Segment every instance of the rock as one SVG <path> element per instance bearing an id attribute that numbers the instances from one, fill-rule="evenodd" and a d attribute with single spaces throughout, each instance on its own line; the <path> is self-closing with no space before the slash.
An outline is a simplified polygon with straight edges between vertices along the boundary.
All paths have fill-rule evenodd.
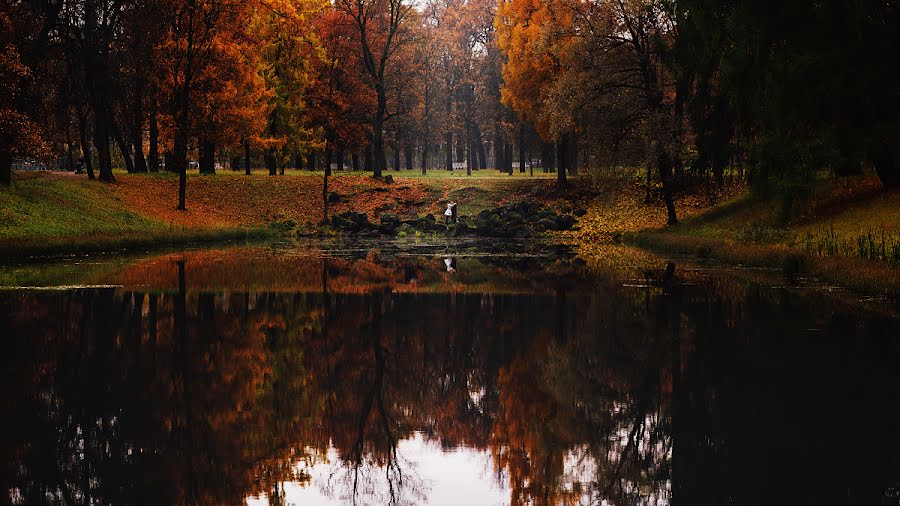
<path id="1" fill-rule="evenodd" d="M 328 202 L 331 203 L 336 203 L 341 202 L 341 195 L 338 193 L 333 191 L 328 193 Z"/>
<path id="2" fill-rule="evenodd" d="M 382 224 L 393 223 L 399 224 L 400 220 L 396 214 L 390 213 L 382 213 L 380 216 L 380 221 Z"/>
<path id="3" fill-rule="evenodd" d="M 512 221 L 519 222 L 523 219 L 522 215 L 515 211 L 508 211 L 505 216 L 505 217 L 508 221 Z"/>
<path id="4" fill-rule="evenodd" d="M 370 224 L 367 214 L 351 211 L 347 211 L 340 216 L 344 217 L 357 224 L 366 225 Z"/>
<path id="5" fill-rule="evenodd" d="M 560 215 L 554 220 L 556 224 L 555 230 L 568 230 L 574 225 L 576 220 L 573 216 L 569 215 Z"/>
<path id="6" fill-rule="evenodd" d="M 534 226 L 538 230 L 555 230 L 557 225 L 555 221 L 549 217 L 545 217 L 537 221 Z"/>
<path id="7" fill-rule="evenodd" d="M 523 216 L 528 216 L 529 212 L 533 206 L 526 202 L 519 202 L 513 206 L 514 210 L 518 213 Z"/>
<path id="8" fill-rule="evenodd" d="M 354 227 L 355 225 L 352 221 L 343 216 L 339 215 L 333 215 L 331 221 L 332 227 L 339 229 L 349 229 Z"/>
<path id="9" fill-rule="evenodd" d="M 373 228 L 373 225 L 370 223 L 366 214 L 349 211 L 347 212 L 332 216 L 331 224 L 335 228 L 351 232 L 357 232 L 368 229 Z"/>
<path id="10" fill-rule="evenodd" d="M 391 175 L 385 175 L 383 179 L 386 184 L 393 184 L 394 182 L 393 176 Z"/>
<path id="11" fill-rule="evenodd" d="M 574 210 L 574 215 L 577 217 L 581 217 L 587 214 L 587 210 L 583 208 L 578 208 Z"/>

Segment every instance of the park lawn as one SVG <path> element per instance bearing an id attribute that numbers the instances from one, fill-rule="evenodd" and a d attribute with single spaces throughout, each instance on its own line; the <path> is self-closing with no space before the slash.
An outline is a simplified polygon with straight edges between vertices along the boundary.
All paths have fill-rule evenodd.
<path id="1" fill-rule="evenodd" d="M 50 177 L 38 173 L 24 175 L 16 180 L 11 188 L 3 191 L 3 203 L 0 209 L 0 239 L 5 241 L 26 237 L 44 239 L 69 235 L 88 235 L 100 233 L 119 233 L 142 229 L 158 229 L 162 224 L 145 218 L 129 209 L 123 199 L 107 186 L 80 179 L 70 179 Z"/>
<path id="2" fill-rule="evenodd" d="M 288 170 L 285 176 L 270 177 L 265 170 L 255 169 L 250 177 L 241 172 L 221 171 L 214 175 L 188 174 L 186 211 L 176 211 L 178 177 L 172 173 L 132 174 L 116 171 L 116 183 L 109 184 L 89 180 L 83 175 L 51 173 L 24 173 L 16 175 L 10 188 L 0 188 L 0 255 L 11 256 L 142 246 L 167 245 L 192 241 L 242 238 L 273 235 L 286 224 L 310 227 L 323 218 L 322 173 Z M 553 178 L 525 178 L 502 175 L 489 177 L 422 177 L 413 171 L 392 172 L 396 180 L 389 184 L 365 174 L 339 172 L 329 177 L 329 191 L 337 201 L 328 205 L 330 214 L 352 211 L 367 213 L 374 221 L 384 212 L 404 216 L 442 213 L 448 199 L 459 201 L 461 214 L 474 215 L 481 210 L 528 197 L 537 189 L 548 191 L 554 187 Z"/>

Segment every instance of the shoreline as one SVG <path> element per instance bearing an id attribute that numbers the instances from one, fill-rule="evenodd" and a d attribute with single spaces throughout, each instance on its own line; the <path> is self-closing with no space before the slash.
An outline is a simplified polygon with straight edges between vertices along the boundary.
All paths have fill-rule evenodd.
<path id="1" fill-rule="evenodd" d="M 680 255 L 700 261 L 710 259 L 728 267 L 745 268 L 758 268 L 778 270 L 787 280 L 808 277 L 849 290 L 860 296 L 884 297 L 895 300 L 900 299 L 900 269 L 885 261 L 871 260 L 856 257 L 834 256 L 821 256 L 782 244 L 763 245 L 755 244 L 739 244 L 722 240 L 689 236 L 665 231 L 647 231 L 623 236 L 623 243 L 660 255 Z"/>
<path id="2" fill-rule="evenodd" d="M 138 252 L 164 251 L 174 247 L 194 244 L 201 245 L 217 245 L 231 243 L 237 241 L 249 241 L 281 238 L 282 233 L 271 229 L 239 227 L 222 229 L 184 231 L 173 234 L 163 234 L 156 232 L 145 234 L 128 234 L 118 237 L 110 237 L 101 239 L 91 238 L 59 237 L 40 244 L 36 242 L 23 245 L 0 244 L 0 262 L 5 265 L 46 261 L 61 257 L 97 253 L 131 254 Z"/>

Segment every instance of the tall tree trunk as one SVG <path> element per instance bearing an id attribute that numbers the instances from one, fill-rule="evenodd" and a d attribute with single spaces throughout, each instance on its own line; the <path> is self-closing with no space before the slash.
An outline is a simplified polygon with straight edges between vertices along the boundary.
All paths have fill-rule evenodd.
<path id="1" fill-rule="evenodd" d="M 175 92 L 175 103 L 173 146 L 172 159 L 173 167 L 169 168 L 169 157 L 166 158 L 167 170 L 176 170 L 179 175 L 178 200 L 177 210 L 186 210 L 186 188 L 187 156 L 188 136 L 191 123 L 190 110 L 190 81 L 189 75 Z"/>
<path id="2" fill-rule="evenodd" d="M 364 166 L 363 171 L 367 171 L 374 170 L 373 163 L 372 152 L 372 148 L 371 144 L 366 146 L 364 154 Z"/>
<path id="3" fill-rule="evenodd" d="M 453 138 L 451 117 L 452 115 L 452 95 L 448 93 L 446 103 L 446 115 L 445 119 L 446 123 L 445 141 L 446 145 L 446 154 L 445 158 L 446 164 L 446 170 L 451 171 L 453 170 Z M 448 88 L 450 83 L 448 81 Z"/>
<path id="4" fill-rule="evenodd" d="M 199 149 L 199 172 L 202 174 L 215 174 L 215 144 L 210 140 L 204 139 L 200 142 Z"/>
<path id="5" fill-rule="evenodd" d="M 67 103 L 65 110 L 65 133 L 67 150 L 66 148 L 66 156 L 67 170 L 74 170 L 75 163 L 73 153 L 73 145 L 71 131 L 71 106 Z M 0 148 L 1 152 L 4 148 Z"/>
<path id="6" fill-rule="evenodd" d="M 395 144 L 394 147 L 393 152 L 394 158 L 393 163 L 395 172 L 400 170 L 401 159 L 401 155 L 399 146 Z"/>
<path id="7" fill-rule="evenodd" d="M 328 223 L 328 180 L 331 175 L 332 147 L 330 143 L 327 143 L 325 150 L 325 167 L 323 181 L 323 223 Z"/>
<path id="8" fill-rule="evenodd" d="M 119 150 L 128 173 L 135 173 L 135 168 L 130 153 L 130 148 L 122 136 L 121 130 L 115 122 L 111 121 L 112 130 L 115 142 Z"/>
<path id="9" fill-rule="evenodd" d="M 478 170 L 487 170 L 487 157 L 485 145 L 485 142 L 479 139 L 477 146 L 478 164 Z"/>
<path id="10" fill-rule="evenodd" d="M 495 168 L 501 172 L 505 170 L 504 151 L 504 145 L 502 140 L 499 135 L 495 137 L 493 148 L 495 160 Z"/>
<path id="11" fill-rule="evenodd" d="M 134 122 L 132 128 L 132 143 L 134 147 L 134 170 L 137 172 L 147 172 L 148 168 L 143 151 L 143 123 L 144 119 L 143 106 L 144 92 L 145 88 L 143 78 L 137 78 L 135 85 L 134 116 Z"/>
<path id="12" fill-rule="evenodd" d="M 79 127 L 79 138 L 81 147 L 82 155 L 87 173 L 90 180 L 95 178 L 92 161 L 91 150 L 88 140 L 88 131 L 87 133 L 88 124 L 86 120 L 86 111 L 79 107 L 78 115 Z"/>
<path id="13" fill-rule="evenodd" d="M 265 157 L 265 161 L 268 172 L 271 177 L 277 175 L 277 153 L 276 148 L 270 147 Z"/>
<path id="14" fill-rule="evenodd" d="M 472 176 L 472 170 L 473 161 L 472 152 L 472 134 L 470 121 L 467 117 L 464 122 L 464 135 L 465 143 L 463 147 L 464 151 L 464 159 L 466 166 L 466 172 L 467 176 Z"/>
<path id="15" fill-rule="evenodd" d="M 386 112 L 386 98 L 382 84 L 376 85 L 377 105 L 376 112 L 373 123 L 373 136 L 374 164 L 373 177 L 380 178 L 386 166 L 386 161 L 383 134 L 383 128 L 384 116 Z"/>
<path id="16" fill-rule="evenodd" d="M 0 146 L 0 183 L 6 186 L 10 186 L 11 182 L 12 166 L 12 154 L 9 146 L 5 145 Z"/>
<path id="17" fill-rule="evenodd" d="M 158 107 L 156 94 L 152 93 L 150 99 L 149 130 L 148 165 L 149 172 L 159 172 L 159 141 L 158 118 Z"/>
<path id="18" fill-rule="evenodd" d="M 445 155 L 446 170 L 451 171 L 453 170 L 453 136 L 451 131 L 448 131 L 446 134 L 445 144 L 446 142 L 446 157 Z"/>
<path id="19" fill-rule="evenodd" d="M 115 182 L 115 178 L 112 172 L 112 162 L 109 143 L 109 134 L 108 125 L 105 112 L 105 108 L 101 105 L 94 112 L 94 130 L 93 128 L 94 145 L 97 150 L 98 155 L 99 175 L 99 180 L 106 182 Z"/>
<path id="20" fill-rule="evenodd" d="M 687 76 L 685 72 L 681 72 L 681 76 L 677 77 L 676 84 L 674 107 L 673 129 L 672 132 L 673 136 L 675 157 L 672 161 L 673 166 L 675 170 L 675 181 L 672 181 L 673 184 L 684 184 L 684 169 L 681 154 L 682 150 L 684 113 L 684 101 L 690 85 Z"/>
<path id="21" fill-rule="evenodd" d="M 355 173 L 360 171 L 359 157 L 358 152 L 354 151 L 351 154 L 351 159 L 352 169 Z"/>
<path id="22" fill-rule="evenodd" d="M 557 143 L 557 159 L 558 163 L 557 172 L 557 190 L 560 192 L 566 192 L 568 189 L 568 183 L 566 174 L 566 170 L 568 166 L 567 153 L 567 135 L 563 135 Z"/>
<path id="23" fill-rule="evenodd" d="M 245 175 L 251 175 L 251 151 L 250 146 L 249 139 L 245 138 L 243 141 L 244 153 L 244 165 Z"/>
<path id="24" fill-rule="evenodd" d="M 424 144 L 423 142 L 422 158 L 421 167 L 422 175 L 426 175 L 427 173 L 428 151 L 429 145 L 426 141 Z"/>
<path id="25" fill-rule="evenodd" d="M 674 225 L 678 223 L 673 193 L 671 177 L 672 164 L 669 156 L 661 142 L 657 142 L 656 153 L 656 158 L 667 214 L 667 225 Z"/>
<path id="26" fill-rule="evenodd" d="M 513 169 L 512 165 L 513 163 L 513 147 L 511 143 L 505 143 L 504 152 L 504 159 L 505 165 L 504 170 L 508 175 L 512 175 Z"/>
<path id="27" fill-rule="evenodd" d="M 343 143 L 337 144 L 337 170 L 342 171 L 344 170 L 345 152 L 345 148 Z"/>
<path id="28" fill-rule="evenodd" d="M 527 157 L 529 168 L 530 177 L 534 177 L 534 173 L 533 158 L 531 148 L 529 147 L 528 155 Z"/>
<path id="29" fill-rule="evenodd" d="M 574 136 L 570 136 L 569 141 L 569 175 L 574 176 L 578 176 L 578 150 L 577 141 Z"/>
<path id="30" fill-rule="evenodd" d="M 176 170 L 179 176 L 178 199 L 177 210 L 185 210 L 186 190 L 187 152 L 187 133 L 185 128 L 176 128 L 173 138 L 173 148 L 172 157 L 166 156 L 166 165 L 168 170 L 171 158 L 172 166 L 172 170 Z"/>
<path id="31" fill-rule="evenodd" d="M 412 145 L 407 144 L 404 150 L 405 158 L 405 164 L 407 170 L 413 170 L 414 166 L 414 162 L 413 160 L 414 156 L 413 149 Z"/>
<path id="32" fill-rule="evenodd" d="M 265 162 L 270 176 L 274 176 L 277 175 L 277 170 L 278 154 L 276 149 L 273 145 L 269 149 L 265 158 Z M 270 138 L 276 138 L 278 134 L 278 106 L 276 105 L 272 111 L 268 127 Z M 276 78 L 278 71 L 276 67 Z"/>
<path id="33" fill-rule="evenodd" d="M 94 116 L 93 141 L 98 152 L 99 180 L 106 182 L 115 182 L 115 178 L 112 172 L 112 162 L 109 143 L 110 139 L 110 115 L 107 107 L 108 95 L 104 89 L 108 82 L 107 75 L 107 65 L 105 59 L 105 52 L 98 50 L 96 37 L 97 27 L 97 7 L 95 2 L 89 1 L 84 5 L 85 37 L 81 58 L 84 64 L 85 85 L 88 92 L 88 99 Z"/>
<path id="34" fill-rule="evenodd" d="M 524 174 L 526 171 L 525 154 L 525 130 L 524 123 L 520 123 L 519 130 L 519 135 L 518 137 L 520 165 L 519 172 Z"/>

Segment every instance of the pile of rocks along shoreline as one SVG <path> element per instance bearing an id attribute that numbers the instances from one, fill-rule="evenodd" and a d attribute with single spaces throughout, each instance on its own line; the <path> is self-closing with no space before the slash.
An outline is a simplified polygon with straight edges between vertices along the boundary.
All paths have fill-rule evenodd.
<path id="1" fill-rule="evenodd" d="M 416 216 L 405 220 L 392 213 L 382 213 L 378 224 L 371 222 L 366 214 L 350 211 L 332 216 L 331 223 L 332 228 L 351 235 L 372 237 L 377 236 L 402 236 L 413 235 L 417 232 L 430 234 L 441 233 L 451 236 L 471 236 L 501 238 L 528 238 L 549 231 L 559 231 L 568 230 L 574 227 L 578 218 L 587 212 L 583 209 L 564 208 L 562 213 L 558 213 L 541 204 L 520 202 L 513 204 L 482 211 L 475 216 L 460 216 L 455 224 L 445 224 L 430 213 L 422 217 Z"/>

